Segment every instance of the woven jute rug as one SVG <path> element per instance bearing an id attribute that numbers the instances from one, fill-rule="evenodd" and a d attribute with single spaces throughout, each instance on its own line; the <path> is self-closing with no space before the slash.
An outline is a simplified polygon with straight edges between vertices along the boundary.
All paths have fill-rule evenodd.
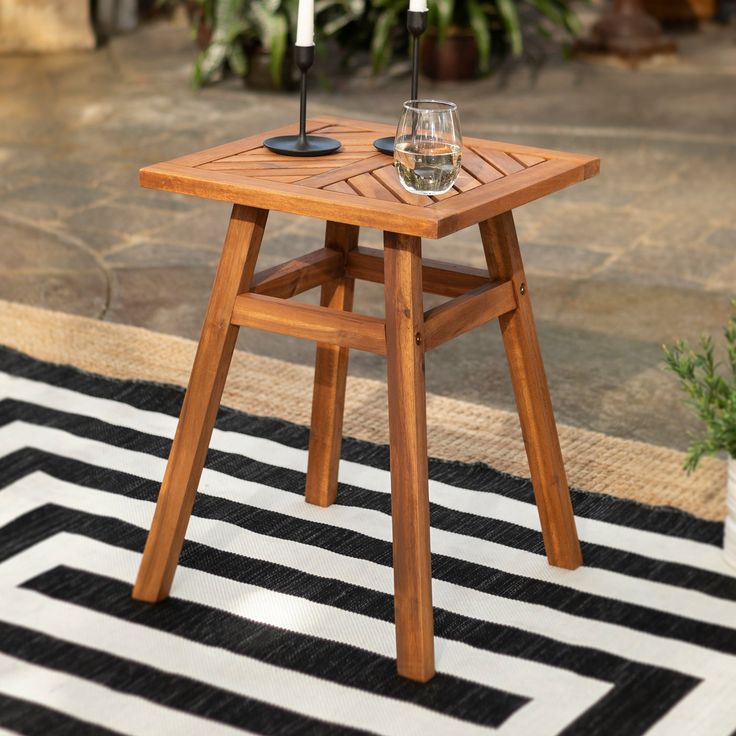
<path id="1" fill-rule="evenodd" d="M 196 349 L 194 341 L 127 326 L 100 321 L 0 300 L 0 343 L 42 360 L 71 365 L 83 370 L 121 379 L 140 379 L 185 386 Z M 688 476 L 682 471 L 683 452 L 562 425 L 558 428 L 571 486 L 657 505 L 669 505 L 711 520 L 725 517 L 725 462 L 707 458 L 695 474 Z M 528 467 L 516 414 L 436 395 L 428 395 L 428 448 L 432 457 L 467 462 L 484 462 L 503 472 L 524 477 L 528 476 Z M 309 425 L 313 374 L 312 368 L 236 351 L 224 393 L 223 404 L 256 415 L 277 417 L 302 425 Z M 345 435 L 377 443 L 387 443 L 386 387 L 383 382 L 349 376 L 344 429 Z"/>

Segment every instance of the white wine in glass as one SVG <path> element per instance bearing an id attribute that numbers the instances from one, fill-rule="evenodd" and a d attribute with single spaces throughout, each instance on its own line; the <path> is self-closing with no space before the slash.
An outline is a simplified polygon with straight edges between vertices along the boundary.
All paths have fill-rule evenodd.
<path id="1" fill-rule="evenodd" d="M 457 178 L 461 160 L 461 147 L 454 144 L 424 141 L 419 141 L 414 145 L 407 143 L 396 145 L 394 161 L 400 180 L 407 190 L 414 193 L 431 195 L 445 193 L 452 187 Z"/>
<path id="2" fill-rule="evenodd" d="M 429 100 L 413 100 L 405 103 L 403 112 L 397 131 L 394 158 L 394 163 L 400 180 L 405 189 L 415 194 L 432 195 L 444 194 L 451 189 L 457 178 L 460 169 L 462 152 L 462 140 L 455 103 Z"/>

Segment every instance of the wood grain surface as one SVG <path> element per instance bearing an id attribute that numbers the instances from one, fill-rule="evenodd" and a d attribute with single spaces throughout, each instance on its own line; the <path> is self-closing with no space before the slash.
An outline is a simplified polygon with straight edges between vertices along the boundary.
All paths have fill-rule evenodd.
<path id="1" fill-rule="evenodd" d="M 554 565 L 574 570 L 583 562 L 558 435 L 545 372 L 532 311 L 531 296 L 524 270 L 512 214 L 510 212 L 480 224 L 480 231 L 490 272 L 495 278 L 513 283 L 518 304 L 518 308 L 501 316 L 499 320 L 531 475 L 548 561 Z"/>
<path id="2" fill-rule="evenodd" d="M 336 501 L 349 352 L 350 347 L 387 356 L 397 668 L 400 675 L 423 683 L 435 673 L 434 657 L 425 380 L 424 362 L 426 352 L 492 319 L 499 318 L 549 563 L 574 570 L 583 562 L 526 280 L 511 209 L 597 174 L 600 162 L 592 157 L 469 138 L 465 140 L 461 170 L 453 188 L 443 196 L 427 197 L 408 193 L 401 187 L 390 159 L 372 149 L 373 139 L 393 133 L 392 126 L 323 116 L 307 122 L 309 131 L 337 137 L 343 143 L 340 152 L 318 159 L 279 156 L 262 147 L 264 137 L 293 132 L 293 126 L 236 141 L 141 170 L 143 186 L 235 202 L 188 387 L 133 594 L 138 599 L 155 603 L 169 595 L 239 328 L 243 326 L 312 340 L 317 343 L 305 499 L 310 503 L 326 507 Z M 269 209 L 326 220 L 324 247 L 253 276 Z M 440 237 L 478 223 L 488 270 L 421 258 L 421 237 Z M 353 313 L 355 279 L 384 283 L 385 319 Z M 384 230 L 384 251 L 358 246 L 360 226 Z M 322 288 L 319 306 L 287 300 L 318 285 Z M 423 313 L 423 292 L 446 296 L 450 300 Z"/>
<path id="3" fill-rule="evenodd" d="M 454 187 L 444 195 L 431 198 L 406 192 L 401 185 L 390 158 L 377 152 L 372 145 L 373 139 L 394 132 L 391 126 L 333 117 L 308 120 L 308 130 L 337 138 L 343 144 L 340 152 L 323 157 L 292 157 L 275 154 L 261 146 L 264 138 L 296 131 L 290 126 L 143 168 L 140 173 L 142 186 L 208 198 L 224 200 L 360 226 L 431 238 L 438 238 L 495 216 L 540 197 L 596 175 L 600 162 L 594 157 L 471 138 L 465 138 L 460 175 Z"/>
<path id="4" fill-rule="evenodd" d="M 301 256 L 260 272 L 253 279 L 250 290 L 254 293 L 282 298 L 290 298 L 342 276 L 345 270 L 344 255 L 332 249 L 322 248 L 308 254 Z"/>
<path id="5" fill-rule="evenodd" d="M 299 337 L 321 343 L 350 347 L 381 355 L 385 354 L 384 320 L 376 317 L 365 316 L 305 303 L 294 303 L 278 298 L 251 293 L 238 295 L 231 316 L 233 324 L 274 333 Z"/>
<path id="6" fill-rule="evenodd" d="M 230 316 L 238 294 L 249 289 L 259 251 L 268 212 L 235 204 L 232 214 L 209 302 L 189 382 L 147 541 L 133 592 L 133 598 L 149 602 L 156 602 L 168 596 L 182 547 L 221 398 L 238 331 L 231 323 Z"/>
<path id="7" fill-rule="evenodd" d="M 429 310 L 425 314 L 425 350 L 429 351 L 512 310 L 516 309 L 516 300 L 512 283 L 508 281 L 502 283 L 490 282 Z"/>
<path id="8" fill-rule="evenodd" d="M 346 346 L 317 343 L 316 355 L 305 497 L 307 502 L 321 506 L 328 506 L 336 501 L 338 485 L 338 471 L 341 445 L 349 351 Z M 359 229 L 354 226 L 328 222 L 326 228 L 325 249 L 339 256 L 342 267 L 342 278 L 323 285 L 321 295 L 321 306 L 332 310 L 353 311 L 354 279 L 345 274 L 345 266 L 348 255 L 358 246 Z"/>
<path id="9" fill-rule="evenodd" d="M 385 233 L 385 293 L 392 513 L 397 667 L 399 674 L 422 683 L 434 676 L 433 618 L 432 605 L 425 378 L 424 363 L 424 336 L 421 257 L 421 240 L 415 237 Z"/>

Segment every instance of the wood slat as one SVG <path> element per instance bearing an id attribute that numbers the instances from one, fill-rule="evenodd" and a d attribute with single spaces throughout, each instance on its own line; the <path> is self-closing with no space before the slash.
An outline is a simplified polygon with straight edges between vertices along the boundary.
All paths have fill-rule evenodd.
<path id="1" fill-rule="evenodd" d="M 176 158 L 167 163 L 193 167 L 228 156 L 262 147 L 264 139 L 274 136 L 294 134 L 298 132 L 298 126 L 294 123 L 266 133 L 259 133 L 197 152 Z M 307 120 L 307 132 L 315 133 L 326 125 L 323 121 Z"/>
<path id="2" fill-rule="evenodd" d="M 325 190 L 358 196 L 357 192 L 345 181 L 339 181 L 324 187 Z"/>
<path id="3" fill-rule="evenodd" d="M 599 160 L 589 155 L 558 151 L 505 142 L 464 137 L 464 145 L 472 147 L 479 146 L 496 150 L 501 150 L 515 157 L 519 154 L 541 157 L 547 160 L 564 160 L 571 164 L 585 167 L 585 179 L 597 174 L 597 166 Z"/>
<path id="4" fill-rule="evenodd" d="M 464 170 L 481 183 L 489 183 L 497 180 L 503 178 L 503 174 L 474 152 L 473 150 L 466 146 L 463 151 L 461 165 Z"/>
<path id="5" fill-rule="evenodd" d="M 522 204 L 532 201 L 582 180 L 584 176 L 583 167 L 572 167 L 569 162 L 562 160 L 546 162 L 494 182 L 492 186 L 478 188 L 464 194 L 462 198 L 455 198 L 435 204 L 431 209 L 440 219 L 438 230 L 439 237 L 514 209 Z"/>
<path id="6" fill-rule="evenodd" d="M 473 150 L 482 158 L 506 175 L 510 175 L 518 172 L 524 170 L 524 165 L 506 153 L 501 151 L 478 146 Z"/>
<path id="7" fill-rule="evenodd" d="M 259 170 L 235 168 L 220 168 L 214 169 L 202 167 L 203 170 L 243 177 L 254 180 L 260 180 L 281 181 L 291 183 L 299 181 L 310 175 L 309 171 L 299 172 L 291 170 L 283 172 L 276 170 Z"/>
<path id="8" fill-rule="evenodd" d="M 357 154 L 366 154 L 366 155 L 378 153 L 372 144 L 359 144 L 346 144 L 342 146 L 340 150 L 345 152 L 350 155 Z"/>
<path id="9" fill-rule="evenodd" d="M 376 137 L 375 132 L 367 131 L 346 130 L 335 133 L 328 130 L 330 129 L 324 129 L 319 132 L 325 135 L 329 134 L 341 142 L 348 144 L 361 144 L 372 145 L 372 144 Z"/>
<path id="10" fill-rule="evenodd" d="M 229 159 L 204 165 L 201 167 L 213 170 L 220 168 L 241 169 L 256 169 L 260 171 L 278 171 L 284 169 L 296 169 L 314 174 L 320 173 L 320 170 L 331 170 L 335 168 L 335 161 L 326 161 L 321 157 L 306 159 L 282 156 L 278 159 L 252 161 L 249 157 L 239 161 Z M 344 163 L 351 163 L 357 159 L 347 159 Z"/>
<path id="11" fill-rule="evenodd" d="M 260 163 L 267 164 L 271 163 L 280 164 L 291 162 L 292 164 L 299 160 L 292 157 L 288 157 L 274 153 L 264 148 L 260 148 L 250 152 L 220 159 L 210 163 L 232 163 L 241 164 Z M 333 163 L 337 161 L 346 164 L 361 160 L 366 157 L 366 154 L 348 154 L 344 152 L 336 153 L 299 161 L 300 165 L 307 166 L 314 165 L 322 167 L 328 162 Z"/>
<path id="12" fill-rule="evenodd" d="M 406 203 L 418 206 L 426 206 L 430 205 L 434 202 L 430 197 L 414 194 L 408 191 L 404 188 L 399 180 L 397 172 L 392 163 L 388 165 L 377 169 L 370 173 L 377 179 L 399 199 Z"/>
<path id="13" fill-rule="evenodd" d="M 231 324 L 313 340 L 319 343 L 334 344 L 382 355 L 386 354 L 385 329 L 384 320 L 309 304 L 299 304 L 268 296 L 250 293 L 239 295 L 235 301 L 231 319 Z"/>
<path id="14" fill-rule="evenodd" d="M 429 199 L 418 199 L 400 189 L 390 177 L 390 160 L 372 148 L 372 139 L 393 132 L 393 126 L 322 115 L 307 122 L 308 130 L 318 131 L 334 127 L 343 129 L 345 145 L 349 150 L 314 159 L 288 161 L 264 149 L 262 143 L 267 136 L 295 131 L 295 125 L 244 139 L 142 169 L 141 182 L 143 186 L 272 209 L 415 236 L 437 238 L 562 188 L 595 175 L 599 168 L 599 161 L 591 157 L 466 137 L 462 170 L 451 192 Z M 359 186 L 348 191 L 344 182 L 374 171 L 373 177 L 357 179 Z M 507 176 L 477 152 L 476 148 L 506 171 L 517 170 Z"/>
<path id="15" fill-rule="evenodd" d="M 339 133 L 349 133 L 353 132 L 362 133 L 369 133 L 375 134 L 374 132 L 364 128 L 362 129 L 358 129 L 354 126 L 338 125 L 330 125 L 321 130 L 324 135 Z"/>
<path id="16" fill-rule="evenodd" d="M 340 167 L 329 173 L 312 176 L 302 181 L 301 185 L 318 188 L 322 188 L 339 181 L 343 181 L 349 178 L 372 170 L 380 166 L 385 160 L 383 156 L 377 152 L 374 154 L 354 163 Z"/>
<path id="17" fill-rule="evenodd" d="M 564 160 L 574 164 L 578 164 L 586 168 L 585 178 L 589 178 L 597 173 L 598 158 L 587 155 L 529 146 L 519 144 L 464 136 L 464 144 L 469 147 L 481 146 L 503 151 L 513 155 L 519 154 L 542 157 L 546 160 Z M 386 124 L 335 116 L 321 116 L 308 119 L 308 125 L 343 125 L 363 129 L 370 125 L 370 129 L 375 131 L 377 137 L 395 134 L 395 125 Z M 269 133 L 269 135 L 276 135 L 276 133 Z"/>
<path id="18" fill-rule="evenodd" d="M 345 271 L 343 254 L 333 249 L 321 248 L 303 256 L 299 257 L 258 273 L 253 279 L 251 292 L 264 295 L 287 299 L 333 280 L 341 277 Z"/>
<path id="19" fill-rule="evenodd" d="M 264 167 L 241 165 L 223 164 L 208 164 L 199 168 L 214 171 L 230 171 L 243 176 L 258 178 L 272 176 L 295 176 L 302 178 L 326 172 L 331 171 L 334 167 L 328 165 L 317 168 L 287 166 L 277 167 Z"/>
<path id="20" fill-rule="evenodd" d="M 387 188 L 370 173 L 365 173 L 348 179 L 348 184 L 360 194 L 366 197 L 392 202 L 400 202 L 399 198 Z"/>
<path id="21" fill-rule="evenodd" d="M 166 163 L 187 166 L 196 166 L 201 163 L 213 161 L 220 158 L 261 148 L 263 140 L 268 137 L 297 133 L 297 123 L 292 124 L 264 133 L 260 133 L 167 161 Z M 465 144 L 470 147 L 478 145 L 504 151 L 517 158 L 517 154 L 540 157 L 546 160 L 563 160 L 585 167 L 585 178 L 593 177 L 598 171 L 598 160 L 591 156 L 505 142 L 465 137 Z M 335 125 L 339 125 L 354 131 L 363 131 L 370 126 L 370 130 L 378 137 L 394 134 L 395 126 L 381 123 L 369 122 L 334 116 L 320 116 L 307 120 L 307 131 L 315 133 Z"/>
<path id="22" fill-rule="evenodd" d="M 464 192 L 469 191 L 482 185 L 481 182 L 476 179 L 465 170 L 461 168 L 456 181 L 453 187 L 459 192 Z"/>
<path id="23" fill-rule="evenodd" d="M 536 156 L 520 153 L 513 153 L 513 157 L 521 162 L 524 166 L 528 168 L 543 162 L 547 159 L 541 156 Z"/>
<path id="24" fill-rule="evenodd" d="M 303 173 L 302 175 L 292 176 L 280 176 L 276 175 L 262 176 L 256 178 L 259 180 L 272 182 L 295 183 L 301 181 L 304 177 Z"/>
<path id="25" fill-rule="evenodd" d="M 443 194 L 435 195 L 432 196 L 431 199 L 436 202 L 445 200 L 458 195 L 459 191 L 453 187 L 452 189 L 447 192 Z"/>
<path id="26" fill-rule="evenodd" d="M 476 328 L 516 308 L 516 299 L 513 285 L 510 280 L 502 283 L 492 282 L 470 291 L 430 310 L 425 313 L 425 350 L 431 350 L 450 340 Z"/>
<path id="27" fill-rule="evenodd" d="M 217 161 L 213 161 L 207 164 L 202 164 L 201 168 L 215 171 L 219 168 L 242 169 L 330 169 L 336 168 L 333 161 L 324 161 L 320 158 L 306 158 L 300 159 L 295 156 L 281 156 L 260 161 L 252 157 L 247 156 L 238 160 L 233 156 Z"/>
<path id="28" fill-rule="evenodd" d="M 462 295 L 468 291 L 490 283 L 489 275 L 485 270 L 431 259 L 422 259 L 422 280 L 424 292 L 452 297 Z M 360 246 L 349 253 L 346 268 L 347 276 L 376 283 L 384 283 L 384 255 L 382 250 Z"/>
<path id="29" fill-rule="evenodd" d="M 315 124 L 320 124 L 326 127 L 333 125 L 339 125 L 352 128 L 354 130 L 362 130 L 369 129 L 375 132 L 377 137 L 381 137 L 395 134 L 396 129 L 396 125 L 370 121 L 354 119 L 341 116 L 331 116 L 321 115 L 314 118 L 310 118 L 308 122 Z"/>
<path id="30" fill-rule="evenodd" d="M 379 209 L 376 201 L 368 198 L 304 186 L 305 180 L 292 184 L 240 177 L 229 172 L 197 170 L 164 162 L 141 170 L 140 181 L 142 186 L 212 199 L 233 202 L 247 201 L 254 206 L 322 219 L 329 219 L 382 230 L 387 228 L 394 232 L 414 234 L 423 237 L 437 238 L 438 222 L 433 212 L 435 207 L 417 208 L 398 202 L 382 202 Z"/>

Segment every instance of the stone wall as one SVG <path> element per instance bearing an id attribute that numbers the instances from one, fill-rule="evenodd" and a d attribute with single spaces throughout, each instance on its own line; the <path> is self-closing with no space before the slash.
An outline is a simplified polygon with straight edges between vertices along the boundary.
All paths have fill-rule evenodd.
<path id="1" fill-rule="evenodd" d="M 87 49 L 93 49 L 96 43 L 91 21 L 89 0 L 0 0 L 0 53 L 23 52 L 42 52 Z"/>

